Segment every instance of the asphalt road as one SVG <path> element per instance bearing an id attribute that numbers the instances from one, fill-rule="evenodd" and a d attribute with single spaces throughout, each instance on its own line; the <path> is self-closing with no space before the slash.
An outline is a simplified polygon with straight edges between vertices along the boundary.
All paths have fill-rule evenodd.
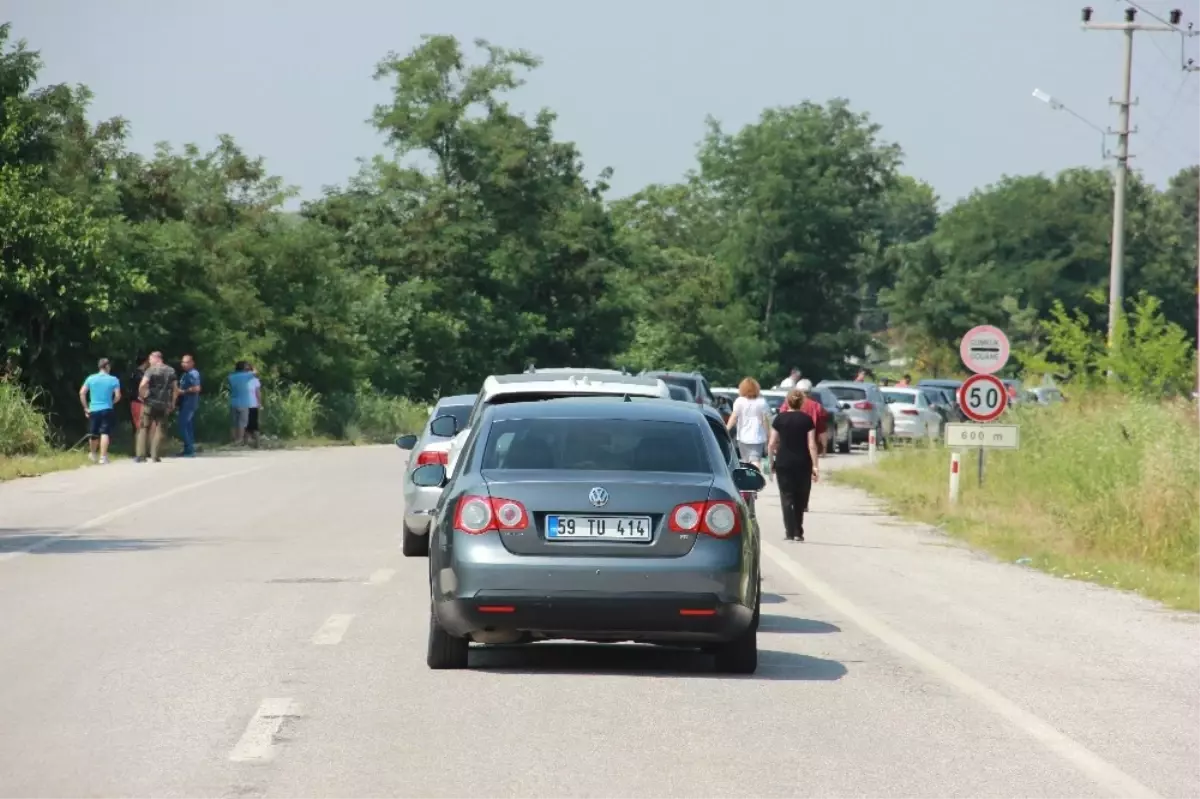
<path id="1" fill-rule="evenodd" d="M 804 545 L 784 543 L 772 492 L 761 500 L 766 546 L 761 669 L 751 678 L 715 677 L 706 656 L 651 648 L 553 644 L 473 652 L 471 672 L 431 672 L 424 665 L 427 618 L 426 560 L 402 558 L 398 540 L 402 453 L 386 447 L 221 456 L 153 464 L 122 463 L 0 485 L 0 790 L 3 796 L 1027 796 L 1200 796 L 1200 627 L 1195 616 L 1171 613 L 1129 595 L 1054 578 L 969 552 L 935 533 L 889 519 L 860 492 L 823 484 L 815 492 Z M 857 454 L 828 458 L 828 470 L 863 462 Z"/>

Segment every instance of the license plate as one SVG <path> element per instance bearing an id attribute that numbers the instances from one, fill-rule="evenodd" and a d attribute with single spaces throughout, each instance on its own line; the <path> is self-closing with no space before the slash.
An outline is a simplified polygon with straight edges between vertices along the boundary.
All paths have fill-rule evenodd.
<path id="1" fill-rule="evenodd" d="M 647 517 L 593 517 L 554 515 L 547 515 L 546 520 L 546 536 L 548 540 L 580 540 L 651 541 L 653 533 L 651 519 Z"/>

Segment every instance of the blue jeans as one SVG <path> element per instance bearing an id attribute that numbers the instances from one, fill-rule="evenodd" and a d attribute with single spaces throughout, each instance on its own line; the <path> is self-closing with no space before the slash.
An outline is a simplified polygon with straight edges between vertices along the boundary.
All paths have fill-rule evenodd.
<path id="1" fill-rule="evenodd" d="M 189 407 L 185 406 L 180 408 L 179 417 L 179 432 L 183 442 L 183 452 L 186 454 L 194 454 L 195 450 L 195 441 L 194 422 L 197 408 L 193 405 Z"/>

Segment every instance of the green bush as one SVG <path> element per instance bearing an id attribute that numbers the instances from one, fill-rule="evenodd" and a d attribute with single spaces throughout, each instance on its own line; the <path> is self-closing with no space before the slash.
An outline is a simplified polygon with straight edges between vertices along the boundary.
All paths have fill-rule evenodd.
<path id="1" fill-rule="evenodd" d="M 0 376 L 0 456 L 32 455 L 42 453 L 50 447 L 50 430 L 47 418 L 35 406 L 36 395 L 27 391 L 13 379 Z"/>
<path id="2" fill-rule="evenodd" d="M 988 452 L 984 487 L 976 487 L 973 453 L 966 461 L 960 503 L 949 505 L 947 487 L 949 454 L 944 448 L 895 453 L 872 468 L 845 472 L 839 479 L 865 487 L 893 501 L 901 512 L 946 525 L 948 529 L 1009 558 L 1030 557 L 1036 565 L 1059 574 L 1137 590 L 1176 606 L 1194 608 L 1200 603 L 1200 457 L 1200 431 L 1195 404 L 1181 400 L 1157 402 L 1112 390 L 1073 393 L 1068 402 L 1053 407 L 1026 407 L 1012 412 L 1004 421 L 1021 425 L 1021 450 Z"/>
<path id="3" fill-rule="evenodd" d="M 260 413 L 260 427 L 263 434 L 284 439 L 311 439 L 316 437 L 322 414 L 321 395 L 298 383 L 279 389 L 272 390 L 264 385 L 263 398 L 263 407 Z"/>
<path id="4" fill-rule="evenodd" d="M 389 443 L 398 435 L 408 433 L 420 433 L 429 415 L 428 405 L 413 402 L 405 398 L 362 392 L 355 396 L 354 411 L 350 423 L 362 440 L 378 443 Z"/>

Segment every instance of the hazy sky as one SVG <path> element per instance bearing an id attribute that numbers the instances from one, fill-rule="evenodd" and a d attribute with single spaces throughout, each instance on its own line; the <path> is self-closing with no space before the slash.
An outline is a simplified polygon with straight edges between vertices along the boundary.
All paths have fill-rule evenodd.
<path id="1" fill-rule="evenodd" d="M 1068 115 L 1032 98 L 1039 87 L 1101 127 L 1116 126 L 1116 110 L 1107 103 L 1120 89 L 1121 33 L 1081 31 L 1078 0 L 724 0 L 472 0 L 239 0 L 2 0 L 0 15 L 46 59 L 42 82 L 85 83 L 95 91 L 94 117 L 123 116 L 132 122 L 134 148 L 148 152 L 156 141 L 211 143 L 227 132 L 310 198 L 356 171 L 356 158 L 380 152 L 383 140 L 365 123 L 374 104 L 387 99 L 387 86 L 372 81 L 373 65 L 390 50 L 408 51 L 423 33 L 449 33 L 468 43 L 479 36 L 501 46 L 527 48 L 545 60 L 512 102 L 525 111 L 547 106 L 559 113 L 558 136 L 578 143 L 590 176 L 611 165 L 614 195 L 627 194 L 650 182 L 673 182 L 692 166 L 706 113 L 733 129 L 754 120 L 765 107 L 843 96 L 883 126 L 883 135 L 905 148 L 905 171 L 931 183 L 950 202 L 1007 174 L 1049 172 L 1076 165 L 1100 166 L 1100 135 Z M 1180 36 L 1138 33 L 1134 46 L 1135 164 L 1157 183 L 1200 158 L 1200 74 L 1180 70 Z M 1161 16 L 1175 6 L 1200 27 L 1200 1 L 1138 0 Z M 1119 21 L 1124 3 L 1092 0 L 1097 20 Z M 1188 55 L 1200 61 L 1197 36 L 1187 42 Z"/>

